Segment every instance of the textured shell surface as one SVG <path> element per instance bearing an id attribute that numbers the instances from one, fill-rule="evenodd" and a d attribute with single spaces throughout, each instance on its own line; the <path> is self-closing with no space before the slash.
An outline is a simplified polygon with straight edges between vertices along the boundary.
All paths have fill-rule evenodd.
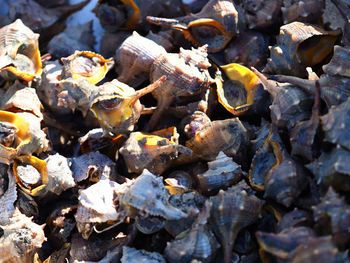
<path id="1" fill-rule="evenodd" d="M 139 250 L 127 246 L 123 246 L 123 255 L 121 259 L 120 258 L 121 263 L 136 263 L 140 262 L 159 263 L 166 263 L 165 259 L 163 257 L 160 253 L 156 252 L 151 252 L 144 250 Z"/>
<path id="2" fill-rule="evenodd" d="M 15 176 L 10 172 L 8 174 L 8 183 L 6 192 L 3 193 L 0 198 L 0 225 L 7 225 L 12 217 L 15 211 L 15 208 L 14 203 L 17 199 L 17 195 L 16 184 Z M 5 175 L 3 174 L 0 176 L 2 177 Z"/>
<path id="3" fill-rule="evenodd" d="M 294 0 L 288 2 L 292 5 L 287 6 L 286 3 L 288 1 L 284 1 L 285 6 L 281 7 L 283 18 L 284 25 L 292 22 L 297 21 L 309 23 L 316 23 L 320 20 L 325 7 L 325 0 L 308 0 L 300 1 Z"/>
<path id="4" fill-rule="evenodd" d="M 337 75 L 345 77 L 350 77 L 350 67 L 348 61 L 350 57 L 350 47 L 346 46 L 344 47 L 336 45 L 334 47 L 334 54 L 330 62 L 322 67 L 325 73 L 331 75 Z"/>
<path id="5" fill-rule="evenodd" d="M 119 195 L 119 203 L 122 211 L 125 211 L 125 214 L 132 217 L 136 216 L 134 212 L 148 215 L 161 217 L 167 220 L 177 220 L 186 217 L 186 214 L 179 209 L 174 207 L 168 203 L 169 195 L 166 190 L 162 181 L 162 177 L 157 177 L 148 171 L 149 170 L 144 169 L 143 173 L 138 177 L 135 180 L 129 187 L 127 190 Z"/>

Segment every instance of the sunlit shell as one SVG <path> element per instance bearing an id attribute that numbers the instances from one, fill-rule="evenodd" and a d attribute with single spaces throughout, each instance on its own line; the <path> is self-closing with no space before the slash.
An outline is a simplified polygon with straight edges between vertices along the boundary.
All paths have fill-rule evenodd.
<path id="1" fill-rule="evenodd" d="M 149 134 L 138 132 L 131 133 L 128 139 L 119 151 L 123 157 L 129 172 L 132 173 L 141 173 L 144 168 L 159 175 L 172 165 L 176 158 L 178 158 L 180 154 L 191 156 L 192 152 L 190 149 L 178 144 L 178 142 L 172 138 L 161 134 L 157 135 L 157 130 L 155 133 Z M 178 135 L 174 127 L 175 134 Z"/>
<path id="2" fill-rule="evenodd" d="M 131 87 L 117 80 L 114 80 L 97 87 L 91 96 L 90 101 L 90 109 L 94 114 L 98 120 L 102 128 L 107 132 L 111 132 L 117 135 L 121 133 L 128 133 L 133 130 L 141 114 L 143 107 L 139 100 L 142 96 L 158 88 L 164 81 L 166 77 L 162 77 L 143 89 L 136 91 Z"/>
<path id="3" fill-rule="evenodd" d="M 38 42 L 39 34 L 34 34 L 32 30 L 24 25 L 19 18 L 15 22 L 0 29 L 0 59 L 1 57 L 0 69 L 1 75 L 4 76 L 3 72 L 6 72 L 7 77 L 22 79 L 26 81 L 30 81 L 41 74 L 42 66 Z"/>
<path id="4" fill-rule="evenodd" d="M 168 242 L 164 252 L 167 259 L 170 263 L 181 262 L 188 262 L 195 259 L 200 261 L 204 263 L 211 262 L 220 246 L 214 235 L 210 230 L 207 222 L 210 215 L 210 204 L 211 203 L 207 202 L 203 209 L 201 213 L 193 224 L 189 231 L 183 236 L 176 238 L 173 242 Z"/>
<path id="5" fill-rule="evenodd" d="M 17 199 L 16 180 L 13 174 L 12 173 L 8 173 L 8 179 L 7 190 L 0 197 L 0 225 L 7 225 L 12 217 L 15 211 L 14 203 Z"/>
<path id="6" fill-rule="evenodd" d="M 234 36 L 238 33 L 238 13 L 232 1 L 224 0 L 210 0 L 199 13 L 174 19 L 164 18 L 160 18 L 148 16 L 147 20 L 151 23 L 183 31 L 186 40 L 187 39 L 197 46 L 201 46 L 207 44 L 209 52 L 217 52 L 223 49 L 231 39 Z"/>
<path id="7" fill-rule="evenodd" d="M 96 53 L 89 51 L 75 51 L 75 53 L 65 58 L 60 58 L 63 63 L 62 71 L 61 75 L 61 79 L 65 79 L 71 77 L 75 79 L 86 78 L 91 84 L 96 84 L 102 80 L 110 69 L 114 66 L 114 62 L 113 58 L 107 59 Z"/>
<path id="8" fill-rule="evenodd" d="M 240 180 L 243 173 L 239 165 L 232 161 L 232 158 L 227 157 L 223 152 L 220 152 L 214 161 L 208 162 L 208 171 L 202 174 L 197 174 L 197 179 L 199 183 L 199 188 L 202 193 L 207 193 L 221 189 L 224 189 L 232 185 Z"/>

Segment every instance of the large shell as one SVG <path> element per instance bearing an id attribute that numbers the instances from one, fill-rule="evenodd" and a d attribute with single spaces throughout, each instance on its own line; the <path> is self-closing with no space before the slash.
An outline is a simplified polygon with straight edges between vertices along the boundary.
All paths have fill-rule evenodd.
<path id="1" fill-rule="evenodd" d="M 302 77 L 306 75 L 306 67 L 315 65 L 321 62 L 332 52 L 334 44 L 338 37 L 340 32 L 338 31 L 326 31 L 319 27 L 313 25 L 300 22 L 294 22 L 289 24 L 285 25 L 280 28 L 280 34 L 277 38 L 277 44 L 270 49 L 270 57 L 264 71 L 269 73 L 291 75 Z"/>
<path id="2" fill-rule="evenodd" d="M 180 48 L 180 53 L 168 53 L 158 56 L 151 66 L 150 80 L 152 83 L 164 75 L 167 77 L 161 89 L 156 89 L 152 94 L 157 100 L 157 110 L 154 112 L 148 125 L 148 130 L 152 130 L 159 119 L 164 109 L 168 108 L 175 98 L 177 97 L 198 95 L 209 87 L 209 85 L 214 83 L 214 81 L 209 74 L 208 69 L 211 65 L 208 60 L 207 55 L 207 50 L 206 45 L 197 49 L 187 50 Z"/>
<path id="3" fill-rule="evenodd" d="M 123 246 L 123 255 L 121 259 L 120 260 L 121 263 L 137 263 L 141 262 L 158 263 L 166 263 L 166 262 L 162 255 L 157 252 L 151 252 L 144 250 L 139 250 L 127 246 Z"/>
<path id="4" fill-rule="evenodd" d="M 174 133 L 171 137 L 163 135 L 161 131 L 157 131 L 152 134 L 147 134 L 140 132 L 135 132 L 131 133 L 128 139 L 119 151 L 125 161 L 129 173 L 141 173 L 143 169 L 147 169 L 153 173 L 160 174 L 172 165 L 177 157 L 178 159 L 180 152 L 190 156 L 193 153 L 190 149 L 178 144 L 177 139 L 179 135 L 173 126 Z"/>
<path id="5" fill-rule="evenodd" d="M 41 74 L 42 66 L 38 42 L 39 35 L 33 33 L 30 28 L 24 25 L 19 18 L 15 22 L 0 29 L 0 56 L 1 60 L 0 67 L 0 71 L 3 77 L 22 79 L 26 81 L 30 81 Z"/>
<path id="6" fill-rule="evenodd" d="M 320 203 L 313 207 L 313 211 L 314 219 L 316 223 L 318 228 L 325 231 L 329 229 L 332 234 L 333 240 L 340 248 L 345 249 L 350 239 L 350 209 L 349 205 L 345 202 L 344 198 L 339 196 L 330 186 L 325 196 L 321 199 L 321 203 Z"/>
<path id="7" fill-rule="evenodd" d="M 350 152 L 339 145 L 338 145 L 329 152 L 323 152 L 320 157 L 313 162 L 305 166 L 314 174 L 316 179 L 319 184 L 321 183 L 325 185 L 331 186 L 337 190 L 350 191 L 350 182 L 349 178 L 350 172 Z"/>
<path id="8" fill-rule="evenodd" d="M 116 80 L 106 83 L 96 88 L 90 99 L 90 110 L 94 113 L 100 124 L 106 133 L 111 132 L 117 135 L 121 133 L 128 133 L 133 130 L 141 114 L 143 107 L 139 100 L 140 97 L 156 89 L 163 83 L 166 78 L 161 76 L 161 78 L 143 89 L 137 91 L 125 84 Z"/>
<path id="9" fill-rule="evenodd" d="M 153 63 L 156 59 L 159 56 L 166 53 L 166 50 L 161 46 L 149 39 L 139 35 L 135 30 L 132 35 L 127 38 L 119 47 L 116 51 L 115 59 L 116 61 L 116 70 L 118 74 L 118 80 L 132 86 L 137 86 L 149 78 L 149 74 Z"/>
<path id="10" fill-rule="evenodd" d="M 232 158 L 227 157 L 223 152 L 219 152 L 219 153 L 215 160 L 211 162 L 208 162 L 208 171 L 197 175 L 197 179 L 199 183 L 199 188 L 202 193 L 207 193 L 221 189 L 224 189 L 236 183 L 240 180 L 243 173 L 239 165 L 232 161 Z"/>
<path id="11" fill-rule="evenodd" d="M 175 239 L 174 241 L 167 243 L 167 245 L 164 252 L 167 259 L 170 263 L 183 262 L 189 262 L 195 259 L 201 262 L 206 263 L 211 262 L 220 246 L 216 239 L 214 235 L 210 230 L 207 222 L 210 215 L 210 203 L 207 201 L 205 206 L 203 208 L 201 213 L 193 224 L 189 231 L 183 236 Z"/>
<path id="12" fill-rule="evenodd" d="M 228 191 L 220 190 L 216 196 L 210 197 L 211 209 L 209 223 L 215 235 L 222 245 L 224 253 L 224 262 L 227 263 L 231 262 L 232 250 L 235 240 L 239 231 L 243 228 L 255 222 L 259 215 L 264 201 L 262 201 L 252 194 L 248 193 L 247 190 L 249 191 L 249 186 L 242 184 L 228 189 Z"/>
<path id="13" fill-rule="evenodd" d="M 89 51 L 75 51 L 75 53 L 65 58 L 61 58 L 63 65 L 61 75 L 61 79 L 65 79 L 71 77 L 75 79 L 86 78 L 91 84 L 96 84 L 102 80 L 110 69 L 114 66 L 113 58 L 107 59 L 96 53 Z"/>
<path id="14" fill-rule="evenodd" d="M 207 44 L 209 52 L 217 52 L 223 49 L 231 39 L 234 36 L 238 33 L 238 13 L 232 1 L 226 0 L 210 0 L 199 13 L 173 19 L 152 17 L 148 16 L 147 19 L 150 22 L 155 24 L 180 30 L 184 33 L 185 38 L 187 39 L 197 46 L 201 46 Z"/>

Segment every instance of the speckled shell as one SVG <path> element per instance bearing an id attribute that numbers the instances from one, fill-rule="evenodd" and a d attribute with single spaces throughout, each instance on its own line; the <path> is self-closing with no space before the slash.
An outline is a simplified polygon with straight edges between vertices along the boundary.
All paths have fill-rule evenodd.
<path id="1" fill-rule="evenodd" d="M 118 136 L 121 133 L 128 133 L 133 130 L 141 114 L 143 107 L 138 99 L 147 93 L 151 92 L 160 86 L 166 78 L 162 75 L 161 78 L 143 89 L 136 91 L 131 87 L 117 80 L 105 83 L 95 89 L 90 99 L 90 109 L 94 114 L 102 127 L 106 133 L 111 132 Z"/>
<path id="2" fill-rule="evenodd" d="M 297 249 L 299 245 L 307 244 L 311 238 L 316 237 L 316 234 L 314 230 L 308 227 L 300 226 L 301 227 L 288 228 L 276 234 L 274 233 L 268 233 L 259 231 L 255 234 L 258 242 L 261 249 L 271 254 L 277 258 L 281 260 L 286 260 L 290 258 L 290 253 Z"/>
<path id="3" fill-rule="evenodd" d="M 242 184 L 228 189 L 228 191 L 220 190 L 216 196 L 210 197 L 211 207 L 209 222 L 211 228 L 215 235 L 222 245 L 224 252 L 224 262 L 227 263 L 231 262 L 232 250 L 238 232 L 243 228 L 255 222 L 259 215 L 264 201 L 262 201 L 252 194 L 248 193 L 249 186 Z"/>
<path id="4" fill-rule="evenodd" d="M 151 252 L 144 250 L 139 250 L 127 246 L 123 246 L 123 255 L 121 259 L 120 260 L 121 263 L 136 263 L 140 262 L 159 263 L 166 263 L 166 262 L 162 255 L 157 252 Z"/>
<path id="5" fill-rule="evenodd" d="M 350 239 L 350 209 L 349 205 L 345 202 L 344 197 L 340 197 L 330 186 L 325 196 L 321 199 L 321 203 L 317 204 L 316 206 L 312 207 L 313 211 L 314 219 L 317 225 L 317 228 L 324 229 L 330 229 L 332 234 L 333 240 L 341 249 L 345 249 Z"/>
<path id="6" fill-rule="evenodd" d="M 0 238 L 0 257 L 2 262 L 17 263 L 27 263 L 31 261 L 36 250 L 41 247 L 43 242 L 46 240 L 45 235 L 43 229 L 44 225 L 40 226 L 32 222 L 32 219 L 27 217 L 20 212 L 17 208 L 10 220 L 10 223 L 6 225 L 1 225 L 2 230 L 4 231 L 2 236 Z"/>
<path id="7" fill-rule="evenodd" d="M 349 165 L 350 163 L 350 152 L 339 145 L 338 145 L 329 152 L 323 152 L 320 157 L 313 162 L 305 166 L 314 174 L 318 184 L 322 184 L 330 186 L 337 190 L 348 191 L 350 190 L 350 179 L 349 181 L 350 169 Z"/>
<path id="8" fill-rule="evenodd" d="M 141 173 L 145 168 L 156 174 L 160 174 L 173 165 L 175 159 L 179 157 L 180 153 L 191 156 L 192 152 L 191 150 L 179 144 L 170 137 L 154 134 L 147 134 L 140 132 L 132 132 L 123 147 L 119 151 L 123 157 L 129 172 L 132 173 Z M 175 133 L 177 137 L 179 136 L 175 128 Z"/>
<path id="9" fill-rule="evenodd" d="M 35 34 L 31 29 L 24 25 L 19 18 L 15 22 L 0 29 L 0 56 L 1 60 L 0 67 L 1 76 L 8 78 L 15 78 L 22 79 L 26 81 L 30 81 L 41 74 L 42 66 L 38 42 L 39 34 Z"/>
<path id="10" fill-rule="evenodd" d="M 241 165 L 240 161 L 246 153 L 247 149 L 247 145 L 249 145 L 248 132 L 238 118 L 231 118 L 233 119 L 219 120 L 210 122 L 206 124 L 196 131 L 195 135 L 191 139 L 186 142 L 186 146 L 190 148 L 199 158 L 209 161 L 214 160 L 220 151 L 223 151 L 226 155 L 230 157 L 234 157 L 234 160 Z"/>
<path id="11" fill-rule="evenodd" d="M 199 13 L 173 19 L 152 17 L 148 16 L 147 20 L 152 23 L 163 26 L 183 31 L 185 38 L 187 39 L 197 46 L 201 46 L 207 44 L 209 52 L 217 52 L 223 49 L 234 35 L 235 37 L 238 32 L 238 13 L 232 1 L 226 0 L 210 0 Z"/>
<path id="12" fill-rule="evenodd" d="M 183 262 L 189 262 L 192 260 L 198 260 L 201 262 L 206 263 L 211 262 L 220 246 L 213 233 L 211 232 L 207 223 L 210 213 L 210 203 L 206 201 L 206 204 L 203 208 L 201 213 L 190 229 L 185 235 L 178 238 L 171 242 L 168 242 L 164 252 L 167 259 L 170 263 Z"/>
<path id="13" fill-rule="evenodd" d="M 197 175 L 197 179 L 199 183 L 199 188 L 202 193 L 207 193 L 221 189 L 224 189 L 236 183 L 241 179 L 242 171 L 239 165 L 238 165 L 230 158 L 222 152 L 219 153 L 215 160 L 208 163 L 208 170 L 204 173 Z"/>
<path id="14" fill-rule="evenodd" d="M 114 62 L 113 58 L 107 59 L 100 55 L 96 53 L 89 51 L 75 51 L 72 55 L 60 59 L 63 63 L 62 71 L 60 77 L 62 79 L 66 79 L 72 77 L 73 79 L 86 78 L 91 84 L 96 84 L 102 80 L 110 69 L 114 66 Z"/>
<path id="15" fill-rule="evenodd" d="M 157 177 L 145 169 L 142 174 L 133 181 L 128 188 L 128 189 L 119 195 L 119 201 L 120 209 L 125 212 L 126 216 L 135 217 L 139 213 L 144 215 L 155 216 L 160 217 L 166 220 L 177 220 L 186 217 L 186 214 L 181 211 L 181 210 L 170 205 L 168 201 L 169 195 L 166 190 L 162 181 L 162 177 Z"/>
<path id="16" fill-rule="evenodd" d="M 119 185 L 116 183 L 107 179 L 98 182 L 85 189 L 80 192 L 79 201 L 77 212 L 75 216 L 77 223 L 77 227 L 84 239 L 88 239 L 93 229 L 92 228 L 94 224 L 105 223 L 103 222 L 111 221 L 119 223 L 122 223 L 125 217 L 123 213 L 119 211 L 118 206 L 118 198 L 117 194 Z"/>
<path id="17" fill-rule="evenodd" d="M 245 15 L 249 29 L 262 29 L 266 30 L 274 26 L 279 26 L 281 23 L 281 12 L 282 0 L 243 0 L 243 6 L 245 11 Z"/>
<path id="18" fill-rule="evenodd" d="M 135 30 L 132 35 L 127 38 L 119 47 L 116 51 L 115 57 L 116 65 L 116 70 L 118 74 L 118 80 L 132 86 L 137 86 L 149 78 L 149 74 L 153 63 L 156 59 L 159 56 L 166 53 L 166 50 L 155 42 L 145 37 L 140 36 Z"/>
<path id="19" fill-rule="evenodd" d="M 270 59 L 269 57 L 264 71 L 275 74 L 281 74 L 292 75 L 300 77 L 306 76 L 306 66 L 313 66 L 321 62 L 332 52 L 334 44 L 339 35 L 340 31 L 326 31 L 319 27 L 313 25 L 300 22 L 294 22 L 280 27 L 280 34 L 277 38 L 277 44 L 270 49 Z"/>
<path id="20" fill-rule="evenodd" d="M 325 0 L 302 0 L 304 1 L 293 0 L 287 7 L 286 2 L 288 1 L 284 1 L 285 6 L 281 7 L 283 18 L 283 23 L 286 24 L 296 21 L 310 23 L 317 23 L 321 19 L 325 6 Z"/>

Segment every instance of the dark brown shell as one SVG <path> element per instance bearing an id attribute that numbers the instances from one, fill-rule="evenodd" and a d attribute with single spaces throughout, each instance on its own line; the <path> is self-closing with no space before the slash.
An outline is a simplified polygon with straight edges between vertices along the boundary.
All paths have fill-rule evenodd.
<path id="1" fill-rule="evenodd" d="M 281 8 L 283 16 L 283 20 L 284 24 L 287 24 L 296 21 L 308 23 L 317 23 L 321 19 L 325 6 L 325 0 L 302 0 L 304 1 L 293 0 L 287 7 L 286 2 L 288 1 L 284 1 L 285 6 Z"/>

